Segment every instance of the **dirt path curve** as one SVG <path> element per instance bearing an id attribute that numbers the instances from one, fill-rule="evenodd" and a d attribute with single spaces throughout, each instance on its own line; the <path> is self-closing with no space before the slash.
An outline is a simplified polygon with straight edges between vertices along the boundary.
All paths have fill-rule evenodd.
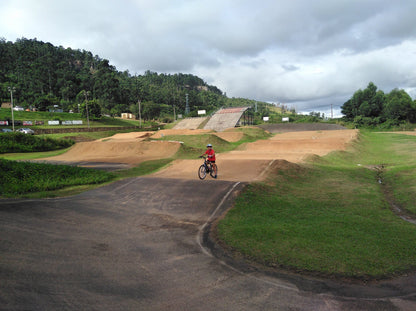
<path id="1" fill-rule="evenodd" d="M 373 287 L 347 284 L 290 276 L 277 276 L 251 269 L 244 269 L 226 264 L 212 255 L 201 243 L 201 231 L 207 223 L 225 211 L 231 204 L 242 183 L 213 180 L 205 182 L 183 179 L 133 178 L 123 180 L 73 197 L 42 200 L 0 200 L 0 310 L 179 310 L 321 310 L 325 311 L 344 310 L 416 310 L 415 296 L 408 288 L 414 289 L 414 280 L 405 288 L 402 283 L 388 283 Z"/>

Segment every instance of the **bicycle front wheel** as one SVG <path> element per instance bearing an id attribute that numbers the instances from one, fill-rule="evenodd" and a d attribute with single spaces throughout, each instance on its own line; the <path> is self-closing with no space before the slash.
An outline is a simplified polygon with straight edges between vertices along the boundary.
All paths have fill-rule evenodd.
<path id="1" fill-rule="evenodd" d="M 198 175 L 201 180 L 205 179 L 207 173 L 206 170 L 205 165 L 201 165 L 199 168 L 198 173 Z"/>

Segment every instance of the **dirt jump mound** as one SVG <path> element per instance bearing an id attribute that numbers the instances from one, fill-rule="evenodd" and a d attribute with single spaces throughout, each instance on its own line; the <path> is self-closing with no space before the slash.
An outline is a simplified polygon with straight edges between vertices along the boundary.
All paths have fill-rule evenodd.
<path id="1" fill-rule="evenodd" d="M 224 153 L 217 153 L 217 164 L 219 168 L 218 179 L 224 180 L 249 182 L 263 179 L 280 164 L 285 163 L 278 161 L 283 160 L 294 163 L 300 163 L 313 155 L 318 156 L 323 156 L 334 150 L 344 150 L 350 142 L 356 138 L 358 130 L 338 130 L 301 131 L 291 132 L 279 132 L 269 139 L 244 144 L 235 150 Z M 243 132 L 230 129 L 219 133 L 208 130 L 173 129 L 171 130 L 162 130 L 155 132 L 137 132 L 120 134 L 90 142 L 80 142 L 73 146 L 69 151 L 64 154 L 46 159 L 50 161 L 80 163 L 86 162 L 113 163 L 120 163 L 130 166 L 134 166 L 145 161 L 173 157 L 182 144 L 176 141 L 156 141 L 151 139 L 174 135 L 200 135 L 211 134 L 216 135 L 227 141 L 234 142 L 239 141 L 243 136 Z M 166 168 L 151 175 L 156 177 L 186 179 L 198 179 L 197 170 L 202 163 L 201 159 L 189 160 L 180 159 L 173 162 Z"/>
<path id="2" fill-rule="evenodd" d="M 47 160 L 63 162 L 97 162 L 120 163 L 135 165 L 145 161 L 172 157 L 178 150 L 180 146 L 180 142 L 156 141 L 143 141 L 148 137 L 154 133 L 152 132 L 148 133 L 137 133 L 117 134 L 110 138 L 106 138 L 91 142 L 83 142 L 75 144 L 69 151 L 61 155 L 49 158 Z"/>
<path id="3" fill-rule="evenodd" d="M 349 143 L 357 137 L 358 130 L 341 130 L 339 131 L 318 131 L 292 132 L 277 134 L 271 138 L 241 145 L 238 149 L 230 152 L 217 154 L 217 164 L 219 169 L 218 178 L 223 180 L 252 182 L 264 179 L 271 169 L 275 169 L 276 163 L 285 163 L 275 161 L 280 160 L 285 160 L 294 163 L 300 163 L 304 161 L 312 155 L 323 156 L 334 150 L 345 150 Z M 168 178 L 193 179 L 198 179 L 197 170 L 202 160 L 197 160 L 176 160 L 167 168 L 154 174 L 153 176 Z"/>

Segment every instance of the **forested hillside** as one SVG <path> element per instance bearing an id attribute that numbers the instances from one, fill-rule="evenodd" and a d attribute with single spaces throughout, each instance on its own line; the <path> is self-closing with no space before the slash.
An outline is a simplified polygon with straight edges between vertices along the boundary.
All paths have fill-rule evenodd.
<path id="1" fill-rule="evenodd" d="M 84 50 L 74 50 L 70 48 L 58 47 L 33 39 L 22 38 L 13 43 L 0 38 L 0 98 L 2 102 L 10 102 L 10 96 L 9 87 L 15 87 L 14 97 L 15 103 L 26 108 L 34 107 L 41 111 L 45 111 L 56 104 L 65 111 L 77 111 L 79 106 L 83 107 L 87 97 L 90 107 L 97 106 L 102 113 L 114 116 L 119 115 L 123 112 L 138 113 L 138 101 L 141 101 L 141 110 L 145 118 L 159 117 L 164 114 L 172 115 L 175 106 L 175 113 L 185 113 L 186 96 L 190 105 L 191 115 L 196 113 L 197 109 L 204 109 L 210 112 L 225 104 L 228 99 L 221 90 L 214 86 L 209 85 L 200 78 L 190 74 L 160 74 L 148 71 L 141 75 L 131 75 L 128 71 L 120 72 L 105 59 Z"/>

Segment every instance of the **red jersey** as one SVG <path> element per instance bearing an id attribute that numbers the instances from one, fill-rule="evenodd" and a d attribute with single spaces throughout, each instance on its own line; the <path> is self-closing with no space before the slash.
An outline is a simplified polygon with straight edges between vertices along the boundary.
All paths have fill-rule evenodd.
<path id="1" fill-rule="evenodd" d="M 207 154 L 209 162 L 210 161 L 214 161 L 216 160 L 215 156 L 215 152 L 211 147 L 209 150 L 208 148 L 204 154 Z"/>

